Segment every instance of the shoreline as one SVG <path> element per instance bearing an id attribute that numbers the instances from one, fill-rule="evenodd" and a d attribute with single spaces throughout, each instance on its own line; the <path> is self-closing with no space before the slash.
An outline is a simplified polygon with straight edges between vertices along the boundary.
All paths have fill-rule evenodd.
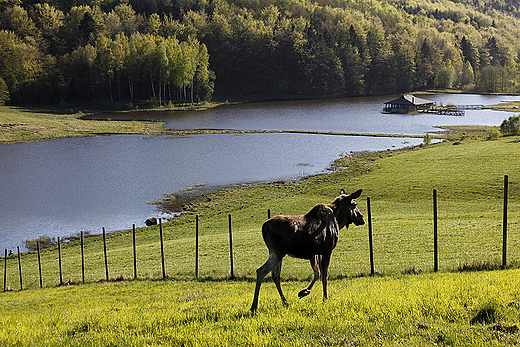
<path id="1" fill-rule="evenodd" d="M 382 158 L 396 155 L 437 145 L 436 144 L 428 145 L 423 144 L 408 146 L 401 148 L 373 151 L 361 151 L 339 157 L 321 172 L 307 175 L 288 180 L 257 181 L 237 183 L 215 186 L 198 185 L 186 188 L 178 193 L 164 193 L 164 198 L 146 202 L 151 205 L 160 213 L 167 216 L 161 218 L 168 223 L 175 222 L 176 220 L 188 218 L 193 214 L 202 212 L 206 210 L 206 206 L 221 200 L 221 195 L 226 195 L 236 190 L 249 189 L 256 187 L 263 189 L 270 187 L 279 187 L 305 184 L 313 180 L 326 180 L 333 175 L 339 173 L 348 167 L 355 175 L 370 171 L 369 167 Z M 491 127 L 446 127 L 444 134 L 438 136 L 447 141 L 460 140 L 463 133 L 467 139 L 482 138 L 488 134 Z M 130 229 L 112 230 L 111 234 L 126 232 Z M 168 208 L 168 205 L 173 205 L 181 210 L 176 211 Z M 92 233 L 89 237 L 99 236 L 102 234 Z M 32 251 L 26 249 L 23 253 Z"/>
<path id="2" fill-rule="evenodd" d="M 288 176 L 252 181 L 243 181 L 217 185 L 213 185 L 199 184 L 186 187 L 177 191 L 162 191 L 162 196 L 156 199 L 144 202 L 151 207 L 151 213 L 144 218 L 152 217 L 161 218 L 164 223 L 187 218 L 192 214 L 203 209 L 205 205 L 212 204 L 216 201 L 215 196 L 225 195 L 232 191 L 240 191 L 244 189 L 265 189 L 269 187 L 296 186 L 313 179 L 321 179 L 326 180 L 332 174 L 339 173 L 345 170 L 345 165 L 339 162 L 343 160 L 362 160 L 362 158 L 380 153 L 385 156 L 391 155 L 397 151 L 405 151 L 412 150 L 419 146 L 424 146 L 416 140 L 415 143 L 406 145 L 402 148 L 396 148 L 391 150 L 361 151 L 354 152 L 347 155 L 335 157 L 328 165 L 319 171 L 305 174 L 300 174 L 293 176 Z M 107 234 L 119 233 L 129 231 L 128 226 L 111 229 Z M 23 251 L 28 251 L 24 245 L 26 241 L 37 241 L 38 237 L 26 237 L 19 243 L 23 247 Z M 73 242 L 78 233 L 71 229 L 69 234 L 65 233 L 59 236 L 67 238 L 71 237 Z M 98 229 L 91 229 L 87 228 L 87 230 L 94 230 L 89 236 L 100 236 Z M 42 234 L 45 236 L 52 238 L 52 234 Z M 137 226 L 140 228 L 145 226 Z"/>
<path id="3" fill-rule="evenodd" d="M 372 133 L 355 133 L 324 131 L 286 130 L 245 130 L 223 129 L 198 129 L 176 130 L 165 128 L 163 123 L 157 122 L 129 121 L 97 121 L 89 122 L 80 118 L 84 116 L 80 114 L 72 115 L 49 115 L 43 112 L 34 115 L 35 111 L 22 110 L 13 116 L 26 115 L 32 115 L 34 119 L 42 119 L 52 122 L 57 120 L 65 123 L 69 126 L 76 124 L 69 122 L 94 123 L 103 127 L 101 132 L 98 128 L 87 131 L 80 129 L 76 132 L 56 137 L 41 137 L 37 136 L 31 140 L 29 136 L 25 137 L 23 141 L 3 142 L 7 143 L 36 142 L 62 138 L 89 136 L 102 136 L 120 134 L 153 135 L 186 136 L 201 134 L 236 134 L 259 133 L 302 134 L 348 136 L 385 137 L 418 138 L 425 138 L 425 135 L 384 134 Z M 264 181 L 252 182 L 245 184 L 237 183 L 224 186 L 208 187 L 199 193 L 191 194 L 187 192 L 186 196 L 195 195 L 199 199 L 219 191 L 240 188 L 246 186 L 267 185 L 275 183 L 289 184 L 316 176 L 325 176 L 334 171 L 325 172 L 297 178 L 288 182 L 275 181 L 271 182 Z M 458 132 L 471 132 L 471 128 L 453 127 L 439 127 L 439 132 L 429 134 L 431 139 L 448 139 Z M 10 129 L 27 131 L 32 125 L 28 122 L 23 121 L 18 123 L 13 122 L 4 127 L 1 123 L 4 109 L 13 111 L 14 107 L 0 107 L 0 135 L 4 134 L 6 129 Z M 105 127 L 108 122 L 120 130 L 106 131 Z M 482 127 L 478 127 L 478 132 L 485 132 Z M 334 163 L 345 158 L 338 157 Z M 395 153 L 395 149 L 388 152 Z M 494 127 L 485 127 L 489 129 Z"/>

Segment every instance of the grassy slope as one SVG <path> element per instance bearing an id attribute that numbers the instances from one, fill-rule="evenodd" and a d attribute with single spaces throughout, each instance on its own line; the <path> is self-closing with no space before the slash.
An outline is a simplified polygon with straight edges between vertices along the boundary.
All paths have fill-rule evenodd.
<path id="1" fill-rule="evenodd" d="M 9 293 L 0 295 L 0 344 L 7 346 L 149 346 L 168 345 L 211 346 L 234 345 L 263 346 L 302 346 L 307 344 L 317 346 L 351 345 L 362 346 L 387 345 L 411 345 L 415 346 L 444 345 L 477 346 L 512 345 L 520 343 L 518 331 L 520 308 L 520 269 L 472 273 L 427 274 L 418 276 L 360 278 L 336 280 L 330 284 L 330 300 L 322 303 L 319 285 L 309 297 L 299 300 L 296 295 L 305 283 L 293 281 L 282 284 L 291 304 L 283 308 L 272 282 L 265 283 L 262 289 L 258 314 L 250 315 L 249 310 L 254 283 L 241 281 L 207 282 L 152 281 L 135 281 L 113 282 Z"/>

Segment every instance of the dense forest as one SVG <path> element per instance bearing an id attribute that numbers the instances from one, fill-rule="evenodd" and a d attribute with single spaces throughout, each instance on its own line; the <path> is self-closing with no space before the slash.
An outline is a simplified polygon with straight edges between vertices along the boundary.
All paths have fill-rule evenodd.
<path id="1" fill-rule="evenodd" d="M 450 88 L 478 92 L 520 93 L 520 6 L 518 0 L 182 0 L 0 0 L 0 102 L 31 103 L 89 102 L 130 107 L 144 103 L 151 105 L 208 101 L 214 96 L 229 99 L 268 99 L 348 96 L 394 93 L 416 90 Z"/>

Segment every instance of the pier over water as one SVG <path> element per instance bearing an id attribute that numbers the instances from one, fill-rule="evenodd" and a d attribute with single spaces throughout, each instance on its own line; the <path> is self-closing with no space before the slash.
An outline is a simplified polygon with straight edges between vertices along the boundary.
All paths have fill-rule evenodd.
<path id="1" fill-rule="evenodd" d="M 441 115 L 454 116 L 465 116 L 465 110 L 476 110 L 483 109 L 485 105 L 448 105 L 446 106 L 433 106 L 430 108 L 419 112 L 424 113 Z"/>

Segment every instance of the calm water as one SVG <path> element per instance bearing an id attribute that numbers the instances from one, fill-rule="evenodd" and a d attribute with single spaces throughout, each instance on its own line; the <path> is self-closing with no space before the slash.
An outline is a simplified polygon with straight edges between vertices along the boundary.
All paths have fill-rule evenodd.
<path id="1" fill-rule="evenodd" d="M 421 139 L 386 138 L 299 134 L 259 134 L 227 135 L 199 135 L 187 137 L 155 136 L 115 136 L 67 139 L 38 143 L 0 145 L 0 176 L 2 180 L 0 187 L 0 250 L 22 248 L 25 239 L 34 239 L 43 235 L 64 237 L 78 234 L 82 230 L 100 234 L 102 226 L 109 231 L 131 228 L 132 223 L 143 227 L 145 219 L 158 214 L 154 207 L 146 203 L 163 197 L 163 193 L 174 193 L 186 188 L 201 185 L 209 187 L 239 183 L 296 178 L 321 172 L 343 153 L 364 150 L 378 150 L 420 144 Z M 467 111 L 465 117 L 394 115 L 381 115 L 382 104 L 390 98 L 369 98 L 229 105 L 201 112 L 136 113 L 143 118 L 152 118 L 166 122 L 168 127 L 178 129 L 195 128 L 244 129 L 291 129 L 376 133 L 419 134 L 435 130 L 436 125 L 476 124 L 497 125 L 510 114 L 504 112 L 486 111 Z M 506 97 L 462 96 L 431 96 L 437 103 L 474 104 L 491 104 L 520 97 Z"/>
<path id="2" fill-rule="evenodd" d="M 204 111 L 196 112 L 156 112 L 152 113 L 140 112 L 125 114 L 117 114 L 103 115 L 112 119 L 124 118 L 137 119 L 152 119 L 165 122 L 167 127 L 174 129 L 235 129 L 256 130 L 260 129 L 277 130 L 307 130 L 370 133 L 384 133 L 420 135 L 437 130 L 435 126 L 450 125 L 499 125 L 508 114 L 500 111 L 482 110 L 468 110 L 464 117 L 443 116 L 435 115 L 407 115 L 385 114 L 381 112 L 385 102 L 392 100 L 399 96 L 387 96 L 385 97 L 373 97 L 285 102 L 273 102 L 227 105 Z M 439 104 L 472 105 L 488 105 L 497 104 L 503 101 L 520 100 L 520 96 L 492 96 L 460 94 L 444 94 L 423 96 Z"/>

